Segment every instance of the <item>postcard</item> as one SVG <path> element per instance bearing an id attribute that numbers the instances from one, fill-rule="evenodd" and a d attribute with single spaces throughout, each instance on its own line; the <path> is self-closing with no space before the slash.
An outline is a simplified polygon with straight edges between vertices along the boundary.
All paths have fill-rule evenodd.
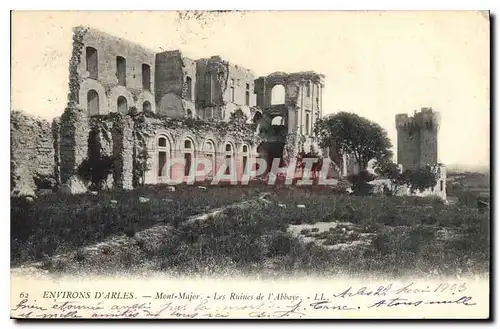
<path id="1" fill-rule="evenodd" d="M 484 11 L 13 11 L 11 16 L 12 66 L 10 133 L 11 220 L 10 313 L 13 319 L 486 319 L 490 318 L 490 12 Z"/>

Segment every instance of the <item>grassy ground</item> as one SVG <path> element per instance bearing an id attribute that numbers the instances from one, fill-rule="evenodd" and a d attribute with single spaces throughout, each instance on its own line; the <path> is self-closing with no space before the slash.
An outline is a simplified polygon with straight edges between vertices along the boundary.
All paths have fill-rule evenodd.
<path id="1" fill-rule="evenodd" d="M 41 196 L 34 202 L 28 202 L 24 199 L 11 199 L 11 247 L 12 263 L 16 264 L 40 260 L 44 257 L 74 249 L 80 246 L 101 241 L 113 235 L 125 233 L 131 236 L 137 231 L 156 225 L 179 222 L 191 216 L 215 207 L 220 207 L 235 202 L 245 200 L 259 194 L 259 188 L 247 189 L 236 186 L 208 186 L 206 190 L 191 186 L 177 186 L 175 192 L 169 192 L 165 186 L 158 185 L 124 192 L 104 191 L 96 195 L 89 194 L 81 195 L 49 195 Z M 139 197 L 149 198 L 149 202 L 141 203 Z"/>
<path id="2" fill-rule="evenodd" d="M 51 196 L 33 203 L 26 209 L 14 204 L 12 208 L 12 223 L 15 230 L 12 235 L 12 264 L 42 259 L 44 254 L 50 255 L 65 251 L 78 250 L 69 261 L 61 262 L 46 261 L 46 267 L 57 272 L 92 271 L 157 271 L 186 274 L 203 273 L 235 272 L 268 274 L 301 272 L 323 274 L 358 274 L 367 272 L 384 275 L 474 273 L 489 271 L 489 213 L 481 213 L 475 209 L 458 206 L 446 206 L 433 199 L 388 197 L 358 197 L 334 195 L 327 189 L 311 187 L 210 187 L 205 190 L 184 186 L 173 192 L 165 192 L 161 187 L 147 188 L 115 195 L 110 192 L 98 196 L 70 197 L 64 200 Z M 347 234 L 336 229 L 320 233 L 327 245 L 355 240 L 359 233 L 373 233 L 374 237 L 369 247 L 344 250 L 328 250 L 315 243 L 306 243 L 288 231 L 290 225 L 334 221 L 354 223 L 360 228 L 358 232 Z M 270 192 L 269 202 L 253 203 L 250 209 L 235 208 L 191 225 L 180 225 L 189 216 L 238 201 L 250 199 L 265 191 Z M 128 239 L 126 244 L 92 253 L 80 251 L 82 246 L 105 240 L 120 234 Z M 144 234 L 135 233 L 155 225 L 163 225 L 163 229 Z M 139 196 L 150 197 L 150 202 L 140 204 L 137 200 Z M 451 237 L 443 238 L 440 232 L 452 232 Z M 112 198 L 118 201 L 115 206 L 109 206 Z M 313 236 L 318 232 L 302 232 Z"/>

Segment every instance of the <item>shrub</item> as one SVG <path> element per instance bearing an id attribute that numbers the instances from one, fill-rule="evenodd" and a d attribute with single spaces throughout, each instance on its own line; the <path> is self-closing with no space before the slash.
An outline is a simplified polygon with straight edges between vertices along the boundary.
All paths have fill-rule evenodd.
<path id="1" fill-rule="evenodd" d="M 304 235 L 305 235 L 311 232 L 311 230 L 306 228 L 303 229 L 299 232 Z"/>
<path id="2" fill-rule="evenodd" d="M 83 160 L 77 169 L 77 176 L 85 182 L 90 185 L 90 190 L 101 190 L 109 175 L 112 175 L 114 166 L 114 161 L 113 157 L 109 156 L 101 156 L 99 157 L 91 157 Z"/>

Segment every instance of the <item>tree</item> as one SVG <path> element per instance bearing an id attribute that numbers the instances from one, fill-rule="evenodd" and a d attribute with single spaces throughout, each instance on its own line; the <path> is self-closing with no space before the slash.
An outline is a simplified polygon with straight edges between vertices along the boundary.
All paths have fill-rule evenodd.
<path id="1" fill-rule="evenodd" d="M 383 160 L 377 161 L 374 165 L 375 173 L 379 176 L 389 179 L 391 183 L 390 186 L 386 186 L 386 189 L 388 189 L 389 194 L 393 195 L 396 194 L 399 189 L 404 186 L 408 186 L 411 184 L 410 179 L 410 170 L 402 171 L 400 167 L 395 163 L 386 159 Z"/>
<path id="2" fill-rule="evenodd" d="M 399 166 L 391 161 L 378 161 L 375 165 L 375 172 L 379 175 L 388 179 L 391 181 L 391 186 L 390 190 L 391 194 L 395 194 L 401 187 L 406 186 L 410 188 L 411 194 L 418 190 L 421 192 L 436 185 L 437 183 L 437 177 L 436 173 L 431 166 L 426 166 L 413 170 L 407 169 L 403 171 L 399 168 Z"/>
<path id="3" fill-rule="evenodd" d="M 352 113 L 344 112 L 340 112 L 334 115 L 317 120 L 314 130 L 319 139 L 319 143 L 321 147 L 339 150 L 341 154 L 353 154 L 356 160 L 359 163 L 361 171 L 367 169 L 369 161 L 373 159 L 381 160 L 392 158 L 392 144 L 386 132 L 381 126 L 376 123 Z"/>
<path id="4" fill-rule="evenodd" d="M 425 166 L 409 172 L 409 176 L 411 192 L 419 191 L 422 192 L 427 189 L 433 187 L 437 184 L 437 177 L 436 173 L 431 166 Z"/>
<path id="5" fill-rule="evenodd" d="M 362 170 L 357 174 L 352 174 L 347 177 L 348 181 L 351 182 L 352 186 L 353 193 L 356 195 L 370 195 L 373 190 L 373 186 L 369 182 L 374 180 L 375 176 L 367 170 Z"/>

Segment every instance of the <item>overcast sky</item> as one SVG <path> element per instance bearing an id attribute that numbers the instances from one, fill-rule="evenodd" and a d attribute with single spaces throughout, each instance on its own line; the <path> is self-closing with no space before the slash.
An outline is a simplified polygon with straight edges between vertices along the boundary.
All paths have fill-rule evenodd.
<path id="1" fill-rule="evenodd" d="M 256 12 L 204 15 L 198 19 L 181 19 L 176 12 L 25 12 L 12 14 L 12 107 L 45 118 L 52 118 L 61 114 L 66 104 L 68 89 L 68 64 L 71 53 L 72 27 L 79 25 L 89 26 L 143 45 L 155 51 L 179 49 L 192 59 L 218 55 L 231 62 L 250 69 L 258 76 L 278 71 L 292 72 L 312 70 L 326 74 L 326 85 L 323 104 L 325 113 L 333 113 L 341 110 L 353 112 L 375 121 L 387 130 L 395 147 L 396 143 L 395 115 L 399 113 L 412 113 L 422 107 L 432 107 L 441 113 L 442 121 L 439 137 L 439 160 L 444 163 L 477 166 L 489 165 L 489 78 L 489 21 L 487 16 L 476 12 Z"/>

